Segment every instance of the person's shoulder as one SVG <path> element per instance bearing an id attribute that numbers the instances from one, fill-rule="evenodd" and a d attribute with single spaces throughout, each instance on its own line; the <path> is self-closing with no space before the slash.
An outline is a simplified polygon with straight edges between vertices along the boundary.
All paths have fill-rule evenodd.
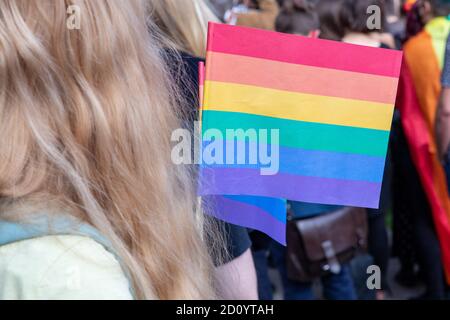
<path id="1" fill-rule="evenodd" d="M 91 238 L 72 235 L 62 235 L 60 236 L 47 236 L 12 243 L 0 247 L 0 299 L 132 299 L 129 287 L 129 282 L 116 258 L 100 244 Z"/>
<path id="2" fill-rule="evenodd" d="M 431 38 L 429 34 L 424 30 L 422 30 L 422 31 L 412 37 L 405 43 L 403 48 L 405 52 L 410 51 L 421 50 L 423 46 L 427 46 L 428 47 L 431 40 Z"/>

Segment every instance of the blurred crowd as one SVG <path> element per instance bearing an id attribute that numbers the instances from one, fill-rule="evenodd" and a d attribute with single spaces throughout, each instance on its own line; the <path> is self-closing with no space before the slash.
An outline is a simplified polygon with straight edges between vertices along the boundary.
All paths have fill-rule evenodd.
<path id="1" fill-rule="evenodd" d="M 288 227 L 288 244 L 286 249 L 255 230 L 251 234 L 253 255 L 257 269 L 260 298 L 269 299 L 273 297 L 273 277 L 268 276 L 268 270 L 278 270 L 285 299 L 311 299 L 318 298 L 317 290 L 313 290 L 320 282 L 322 289 L 319 296 L 328 299 L 384 299 L 392 296 L 392 279 L 405 288 L 413 288 L 423 284 L 426 289 L 422 294 L 411 294 L 410 299 L 448 299 L 448 290 L 440 247 L 440 241 L 450 241 L 437 235 L 429 202 L 418 173 L 420 169 L 412 159 L 408 140 L 403 132 L 401 106 L 396 107 L 383 183 L 380 209 L 367 211 L 367 248 L 345 258 L 336 254 L 340 267 L 335 271 L 318 272 L 313 270 L 312 262 L 306 257 L 313 245 L 307 242 L 313 240 L 300 233 L 307 232 Z M 426 91 L 428 96 L 422 99 L 435 99 L 433 106 L 420 106 L 429 116 L 429 125 L 434 129 L 438 106 L 437 99 L 441 93 L 440 82 L 447 39 L 450 28 L 450 2 L 426 0 L 410 1 L 390 0 L 211 0 L 210 5 L 217 16 L 225 23 L 259 28 L 368 46 L 405 51 L 405 59 L 417 80 L 414 84 L 420 101 L 422 92 Z M 317 223 L 327 225 L 326 220 L 318 217 L 332 216 L 344 208 L 289 202 L 290 222 L 313 220 Z M 370 264 L 379 267 L 381 277 L 379 286 L 374 290 L 367 290 L 367 268 Z M 449 141 L 446 136 L 448 118 L 441 116 L 436 120 L 444 123 L 436 139 L 442 136 L 445 141 L 441 144 L 441 158 L 446 156 Z M 379 9 L 380 24 L 378 28 L 369 28 L 368 19 L 373 12 L 369 7 L 374 5 Z M 296 251 L 305 251 L 304 258 L 300 255 L 301 268 L 310 270 L 309 278 L 293 266 L 292 259 L 299 255 Z M 434 57 L 429 58 L 423 52 L 427 37 L 431 38 L 435 48 Z M 396 274 L 391 278 L 390 262 L 395 256 L 400 262 L 400 269 L 396 268 Z M 433 59 L 440 62 L 439 72 L 432 73 L 430 65 Z M 352 232 L 342 228 L 335 232 Z M 297 231 L 300 235 L 289 236 Z"/>

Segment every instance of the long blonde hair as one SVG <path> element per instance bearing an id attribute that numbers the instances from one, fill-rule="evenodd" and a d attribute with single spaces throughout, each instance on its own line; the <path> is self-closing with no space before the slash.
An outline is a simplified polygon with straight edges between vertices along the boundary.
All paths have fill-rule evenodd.
<path id="1" fill-rule="evenodd" d="M 197 57 L 204 57 L 206 53 L 206 46 L 208 21 L 215 22 L 219 22 L 219 20 L 205 2 L 208 0 L 147 0 L 151 3 L 150 10 L 150 15 L 163 32 L 171 39 L 178 49 Z"/>
<path id="2" fill-rule="evenodd" d="M 170 133 L 180 125 L 176 113 L 175 90 L 165 68 L 160 47 L 152 25 L 146 24 L 146 0 L 39 0 L 1 0 L 0 7 L 0 202 L 14 204 L 32 202 L 45 206 L 55 202 L 73 215 L 90 223 L 111 241 L 130 275 L 137 298 L 186 299 L 214 298 L 212 263 L 202 236 L 203 226 L 199 226 L 194 211 L 195 197 L 192 178 L 186 168 L 173 165 L 170 156 Z M 80 7 L 81 19 L 80 30 L 70 30 L 66 27 L 67 9 L 70 4 Z M 7 217 L 3 210 L 0 219 Z"/>

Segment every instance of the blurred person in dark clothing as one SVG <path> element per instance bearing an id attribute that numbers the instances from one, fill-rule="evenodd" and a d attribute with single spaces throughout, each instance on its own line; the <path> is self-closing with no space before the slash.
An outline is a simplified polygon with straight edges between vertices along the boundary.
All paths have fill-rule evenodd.
<path id="1" fill-rule="evenodd" d="M 406 12 L 406 32 L 405 36 L 404 41 L 405 42 L 417 34 L 422 30 L 426 23 L 428 18 L 426 12 L 427 11 L 426 6 L 426 0 L 416 0 L 414 1 L 410 1 L 405 4 L 404 9 Z"/>
<path id="2" fill-rule="evenodd" d="M 402 45 L 406 30 L 405 22 L 405 18 L 402 14 L 402 10 L 401 6 L 402 2 L 401 0 L 386 0 L 386 31 L 392 35 L 394 39 L 395 43 L 395 48 L 400 49 Z"/>
<path id="3" fill-rule="evenodd" d="M 319 24 L 319 17 L 313 10 L 313 6 L 311 2 L 307 0 L 284 0 L 282 8 L 276 20 L 276 31 L 286 33 L 295 34 L 313 37 L 317 37 L 320 33 Z"/>
<path id="4" fill-rule="evenodd" d="M 286 248 L 272 240 L 270 249 L 272 260 L 274 264 L 279 272 L 282 282 L 285 300 L 313 300 L 317 298 L 313 289 L 313 281 L 320 281 L 323 298 L 329 300 L 356 300 L 357 297 L 349 261 L 339 263 L 340 269 L 338 272 L 329 272 L 310 281 L 300 281 L 294 280 L 289 276 L 288 269 L 288 247 L 295 244 L 288 242 Z M 290 213 L 289 218 L 295 221 L 313 219 L 316 217 L 331 214 L 343 208 L 339 206 L 306 203 L 294 201 L 289 201 Z M 298 251 L 302 245 L 296 245 Z"/>
<path id="5" fill-rule="evenodd" d="M 387 48 L 395 48 L 395 42 L 393 36 L 386 32 L 386 19 L 385 0 L 344 0 L 342 10 L 342 22 L 345 29 L 345 35 L 343 41 L 357 44 L 361 41 L 361 45 L 377 46 Z M 375 18 L 375 21 L 379 19 L 379 25 L 368 25 L 369 18 Z M 367 9 L 372 6 L 374 6 L 380 9 L 380 16 L 378 16 L 378 12 L 372 12 Z"/>
<path id="6" fill-rule="evenodd" d="M 359 1 L 335 0 L 318 0 L 316 10 L 319 16 L 321 33 L 320 38 L 332 40 L 341 41 L 346 36 L 360 34 L 364 34 L 364 38 L 372 38 L 371 43 L 381 43 L 384 47 L 395 48 L 395 41 L 392 35 L 381 30 L 372 30 L 367 28 L 367 20 L 370 16 L 367 12 L 367 8 L 372 5 L 376 5 L 382 9 L 381 23 L 384 28 L 386 22 L 384 14 L 384 1 L 367 1 L 363 0 Z"/>
<path id="7" fill-rule="evenodd" d="M 270 245 L 273 240 L 265 234 L 259 231 L 255 230 L 249 230 L 249 233 L 252 244 L 251 249 L 252 254 L 255 265 L 257 278 L 258 290 L 258 296 L 259 300 L 273 300 L 273 286 L 270 278 L 269 277 L 269 251 Z"/>
<path id="8" fill-rule="evenodd" d="M 317 37 L 319 33 L 319 19 L 310 1 L 304 0 L 284 0 L 280 13 L 276 21 L 276 31 L 281 32 L 313 37 Z M 287 248 L 273 241 L 272 240 L 270 248 L 271 257 L 274 264 L 279 272 L 282 282 L 284 295 L 284 299 L 289 300 L 312 300 L 316 298 L 314 294 L 313 286 L 313 282 L 302 282 L 293 280 L 288 276 L 287 257 Z M 335 274 L 331 273 L 316 279 L 321 281 L 323 295 L 325 299 L 334 300 L 352 300 L 356 299 L 356 294 L 351 273 L 349 263 L 343 263 L 339 272 Z M 307 219 L 321 215 L 325 215 L 341 207 L 316 204 L 311 204 L 291 201 L 290 204 L 292 219 Z M 286 246 L 290 246 L 294 244 L 288 242 Z"/>
<path id="9" fill-rule="evenodd" d="M 341 14 L 342 12 L 341 8 L 344 0 L 319 0 L 315 7 L 315 11 L 317 12 L 320 23 L 320 33 L 319 37 L 323 39 L 339 41 L 343 38 L 345 34 L 345 30 L 342 22 L 342 18 Z"/>
<path id="10" fill-rule="evenodd" d="M 445 58 L 444 68 L 442 72 L 442 89 L 440 101 L 436 122 L 436 128 L 438 145 L 440 157 L 444 162 L 448 162 L 449 157 L 450 135 L 450 37 L 448 37 L 447 40 Z"/>
<path id="11" fill-rule="evenodd" d="M 450 209 L 449 199 L 444 170 L 440 164 L 440 159 L 435 141 L 436 135 L 435 128 L 437 110 L 441 93 L 441 78 L 447 38 L 450 32 L 450 22 L 448 18 L 450 11 L 450 0 L 426 0 L 415 3 L 419 6 L 420 22 L 424 24 L 423 29 L 404 44 L 404 62 L 410 72 L 410 80 L 417 102 L 418 114 L 416 118 L 424 124 L 424 129 L 420 137 L 411 136 L 408 142 L 411 150 L 415 150 L 414 154 L 421 178 L 422 184 L 425 188 L 428 202 L 432 210 L 414 210 L 412 218 L 414 223 L 415 243 L 418 254 L 418 260 L 426 286 L 426 293 L 417 298 L 426 299 L 443 299 L 445 295 L 444 267 L 448 268 L 448 248 L 449 234 L 443 231 L 448 227 L 448 216 Z M 411 128 L 407 126 L 413 120 L 410 114 L 401 114 L 402 122 L 405 132 L 411 133 L 416 127 Z M 420 163 L 426 163 L 429 169 L 424 168 Z M 410 200 L 415 201 L 417 197 L 413 194 L 414 198 Z"/>
<path id="12" fill-rule="evenodd" d="M 442 73 L 442 89 L 436 120 L 436 137 L 439 155 L 446 173 L 448 191 L 450 191 L 450 35 L 447 40 L 444 67 Z"/>
<path id="13" fill-rule="evenodd" d="M 344 42 L 372 47 L 387 48 L 386 39 L 383 33 L 383 29 L 385 24 L 384 7 L 384 2 L 381 0 L 344 0 L 342 4 L 342 13 L 340 18 L 345 34 L 342 40 Z M 385 168 L 379 209 L 368 209 L 369 227 L 369 237 L 368 241 L 369 247 L 369 252 L 374 259 L 374 264 L 380 268 L 381 272 L 381 290 L 377 290 L 377 299 L 384 299 L 384 291 L 388 288 L 387 277 L 388 265 L 390 254 L 387 231 L 385 224 L 385 219 L 390 203 L 390 185 L 391 183 L 390 152 L 388 151 Z M 381 29 L 377 30 L 370 29 L 367 23 L 369 16 L 367 9 L 370 5 L 374 5 L 381 9 Z"/>
<path id="14" fill-rule="evenodd" d="M 434 232 L 433 222 L 431 218 L 432 212 L 425 192 L 421 184 L 420 178 L 411 156 L 406 136 L 401 121 L 401 112 L 396 108 L 392 128 L 392 154 L 393 176 L 393 255 L 399 258 L 400 264 L 400 271 L 394 276 L 398 283 L 406 287 L 415 287 L 421 282 L 423 276 L 427 274 L 427 269 L 420 271 L 418 259 L 424 260 L 424 253 L 429 255 L 432 260 L 432 250 L 417 250 L 422 246 L 418 242 L 425 234 L 425 238 L 432 238 L 428 242 L 437 246 L 438 242 Z M 418 1 L 409 1 L 404 3 L 403 10 L 406 14 L 405 34 L 402 39 L 402 43 L 420 32 L 424 26 L 424 21 L 420 15 L 422 3 Z"/>

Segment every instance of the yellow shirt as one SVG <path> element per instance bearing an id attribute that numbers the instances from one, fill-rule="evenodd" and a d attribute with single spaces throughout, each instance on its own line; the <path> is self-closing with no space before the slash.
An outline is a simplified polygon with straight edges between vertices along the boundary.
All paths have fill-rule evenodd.
<path id="1" fill-rule="evenodd" d="M 91 238 L 72 235 L 60 235 L 58 236 L 48 236 L 15 242 L 0 247 L 0 299 L 40 299 L 44 300 L 51 299 L 133 299 L 129 289 L 129 282 L 116 258 L 100 244 Z"/>

